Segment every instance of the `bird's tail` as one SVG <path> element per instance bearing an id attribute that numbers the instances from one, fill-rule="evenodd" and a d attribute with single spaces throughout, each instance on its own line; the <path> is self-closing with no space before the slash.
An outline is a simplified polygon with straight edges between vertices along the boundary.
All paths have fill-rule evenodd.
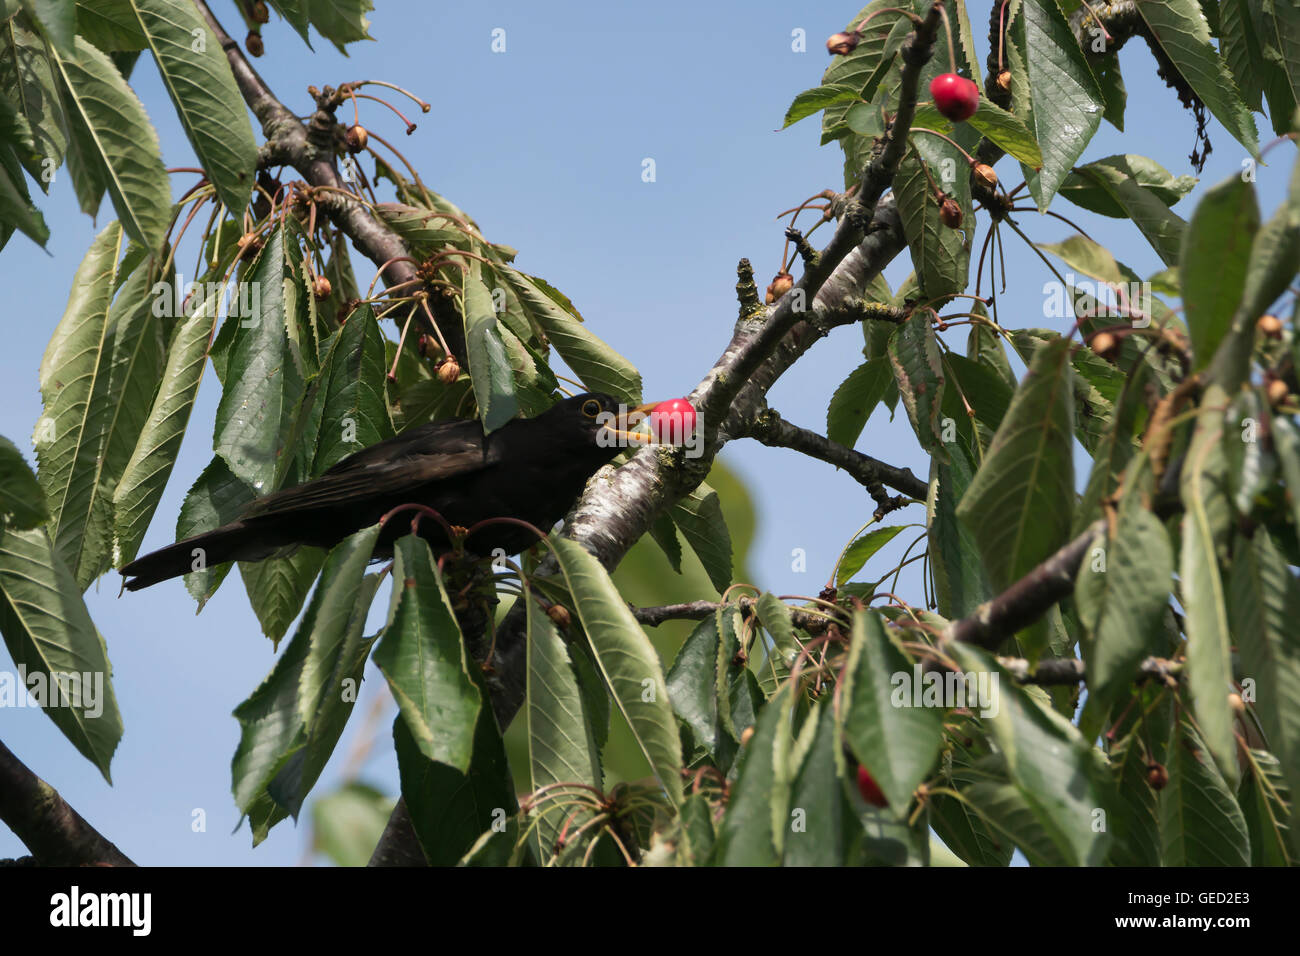
<path id="1" fill-rule="evenodd" d="M 214 530 L 193 536 L 138 558 L 120 569 L 125 578 L 124 587 L 133 592 L 164 580 L 234 560 L 255 560 L 270 556 L 280 550 L 279 545 L 265 542 L 265 534 L 253 535 L 248 524 L 240 520 Z"/>

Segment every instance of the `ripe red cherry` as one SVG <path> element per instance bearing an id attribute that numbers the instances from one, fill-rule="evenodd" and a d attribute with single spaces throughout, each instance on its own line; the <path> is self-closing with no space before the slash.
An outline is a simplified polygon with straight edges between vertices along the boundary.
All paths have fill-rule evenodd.
<path id="1" fill-rule="evenodd" d="M 888 802 L 874 779 L 864 766 L 859 765 L 857 771 L 857 781 L 859 790 L 865 802 L 880 808 L 888 807 Z"/>
<path id="2" fill-rule="evenodd" d="M 930 85 L 930 92 L 936 107 L 941 114 L 951 120 L 958 122 L 967 120 L 976 112 L 979 98 L 978 88 L 974 82 L 953 73 L 945 73 L 934 78 Z"/>
<path id="3" fill-rule="evenodd" d="M 649 413 L 649 423 L 650 431 L 656 442 L 668 444 L 682 444 L 687 436 L 694 432 L 696 423 L 696 411 L 687 400 L 679 398 L 660 402 Z"/>

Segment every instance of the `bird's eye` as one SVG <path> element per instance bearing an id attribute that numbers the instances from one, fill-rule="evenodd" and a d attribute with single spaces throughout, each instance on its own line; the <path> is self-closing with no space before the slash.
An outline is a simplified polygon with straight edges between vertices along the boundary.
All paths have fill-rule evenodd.
<path id="1" fill-rule="evenodd" d="M 584 402 L 582 406 L 582 412 L 585 416 L 593 419 L 598 416 L 602 409 L 601 403 L 593 399 Z"/>

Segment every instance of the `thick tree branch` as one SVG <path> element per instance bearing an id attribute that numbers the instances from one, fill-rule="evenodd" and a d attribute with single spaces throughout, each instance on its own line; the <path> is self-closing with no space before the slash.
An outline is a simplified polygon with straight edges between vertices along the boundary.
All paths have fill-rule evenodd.
<path id="1" fill-rule="evenodd" d="M 1057 658 L 1040 660 L 1034 667 L 1025 659 L 998 657 L 998 663 L 1009 671 L 1018 683 L 1045 686 L 1078 684 L 1086 679 L 1086 671 L 1084 660 L 1077 658 Z M 1147 657 L 1138 666 L 1136 680 L 1140 682 L 1153 679 L 1167 685 L 1176 683 L 1183 669 L 1182 662 L 1156 657 Z"/>
<path id="2" fill-rule="evenodd" d="M 28 848 L 40 866 L 75 866 L 103 864 L 117 866 L 134 866 L 133 862 L 84 820 L 54 789 L 26 766 L 0 741 L 0 818 Z"/>
<path id="3" fill-rule="evenodd" d="M 1106 534 L 1106 520 L 1098 519 L 1080 534 L 1005 590 L 980 606 L 968 617 L 950 622 L 940 642 L 957 641 L 974 644 L 989 650 L 996 650 L 1003 641 L 1037 620 L 1052 606 L 1073 592 L 1075 578 L 1085 555 L 1095 539 Z"/>
<path id="4" fill-rule="evenodd" d="M 796 426 L 783 419 L 775 410 L 767 409 L 756 417 L 749 435 L 769 447 L 788 448 L 843 469 L 868 490 L 878 507 L 877 518 L 909 502 L 891 499 L 882 487 L 887 484 L 910 498 L 925 502 L 928 492 L 928 485 L 916 477 L 909 469 L 893 466 L 840 444 L 813 431 Z"/>
<path id="5" fill-rule="evenodd" d="M 643 625 L 655 627 L 672 620 L 703 620 L 715 614 L 723 604 L 702 600 L 693 602 L 650 607 L 632 608 L 633 616 Z M 797 608 L 789 608 L 794 625 L 813 634 L 825 632 L 830 622 L 824 615 L 810 613 Z M 732 603 L 744 613 L 748 613 L 757 603 L 754 598 L 744 597 Z"/>

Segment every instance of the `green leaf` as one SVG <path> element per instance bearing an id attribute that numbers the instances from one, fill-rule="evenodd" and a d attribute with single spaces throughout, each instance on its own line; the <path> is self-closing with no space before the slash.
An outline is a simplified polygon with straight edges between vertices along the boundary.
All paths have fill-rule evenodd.
<path id="1" fill-rule="evenodd" d="M 45 246 L 50 234 L 42 214 L 32 203 L 18 160 L 13 150 L 7 145 L 0 143 L 0 229 L 4 230 L 4 238 L 8 237 L 10 230 L 15 227 L 39 245 Z M 4 101 L 0 99 L 0 110 L 5 106 Z"/>
<path id="2" fill-rule="evenodd" d="M 1092 451 L 1093 463 L 1088 482 L 1075 513 L 1071 536 L 1082 533 L 1083 529 L 1100 515 L 1103 500 L 1115 492 L 1120 486 L 1124 472 L 1135 452 L 1134 437 L 1140 417 L 1145 414 L 1144 389 L 1149 369 L 1147 365 L 1138 365 L 1126 381 L 1114 404 L 1110 424 Z"/>
<path id="3" fill-rule="evenodd" d="M 760 711 L 753 736 L 740 753 L 738 774 L 731 788 L 726 813 L 721 822 L 715 850 L 715 860 L 722 866 L 773 866 L 779 863 L 785 827 L 778 829 L 774 822 L 779 818 L 784 824 L 790 791 L 789 770 L 781 761 L 781 754 L 789 752 L 791 731 L 788 716 L 791 704 L 791 684 L 786 684 Z"/>
<path id="4" fill-rule="evenodd" d="M 62 52 L 72 53 L 77 24 L 76 17 L 76 6 L 74 0 L 21 0 L 23 8 L 41 25 L 53 44 Z"/>
<path id="5" fill-rule="evenodd" d="M 1043 166 L 1043 156 L 1034 134 L 1020 117 L 1001 108 L 985 97 L 981 96 L 975 113 L 967 122 L 1005 152 L 1026 165 L 1036 170 Z"/>
<path id="6" fill-rule="evenodd" d="M 944 433 L 942 407 L 945 382 L 937 340 L 928 313 L 918 310 L 898 328 L 889 341 L 888 355 L 901 396 L 915 432 L 923 448 L 941 460 L 946 460 L 947 455 L 943 442 Z"/>
<path id="7" fill-rule="evenodd" d="M 237 563 L 245 587 L 250 605 L 258 619 L 264 635 L 277 645 L 297 616 L 325 560 L 325 551 L 312 547 L 301 547 L 290 556 L 269 558 L 259 561 Z"/>
<path id="8" fill-rule="evenodd" d="M 330 551 L 314 595 L 289 645 L 261 686 L 234 711 L 244 729 L 233 763 L 235 800 L 246 811 L 279 769 L 307 728 L 307 719 L 320 703 L 323 681 L 305 681 L 307 661 L 315 653 L 315 669 L 319 675 L 322 649 L 335 648 L 349 626 L 379 529 L 376 525 L 350 536 Z"/>
<path id="9" fill-rule="evenodd" d="M 206 364 L 208 347 L 217 318 L 219 297 L 207 296 L 202 299 L 190 317 L 185 319 L 173 336 L 151 410 L 113 494 L 113 565 L 119 566 L 135 558 L 176 460 Z"/>
<path id="10" fill-rule="evenodd" d="M 67 145 L 66 125 L 54 72 L 41 37 L 26 27 L 26 17 L 20 14 L 0 23 L 0 91 L 31 133 L 32 149 L 18 148 L 19 161 L 46 193 L 56 170 L 63 160 Z"/>
<path id="11" fill-rule="evenodd" d="M 939 612 L 949 619 L 964 617 L 992 596 L 986 567 L 979 557 L 979 550 L 973 534 L 957 517 L 957 507 L 972 482 L 976 469 L 969 450 L 959 445 L 950 455 L 948 465 L 932 459 L 930 490 L 927 503 L 929 560 Z"/>
<path id="12" fill-rule="evenodd" d="M 528 315 L 538 324 L 561 357 L 589 389 L 609 394 L 630 406 L 641 405 L 642 382 L 640 374 L 631 363 L 586 329 L 580 319 L 561 301 L 563 297 L 542 280 L 506 267 L 496 267 L 498 271 L 511 286 Z"/>
<path id="13" fill-rule="evenodd" d="M 191 487 L 182 503 L 177 521 L 176 540 L 182 540 L 219 527 L 236 519 L 255 498 L 251 488 L 231 472 L 224 460 L 216 455 Z M 228 572 L 230 563 L 211 566 L 203 566 L 185 575 L 186 588 L 198 603 L 199 611 L 215 592 Z"/>
<path id="14" fill-rule="evenodd" d="M 94 216 L 106 187 L 126 234 L 152 251 L 160 247 L 171 217 L 170 184 L 159 152 L 158 137 L 139 100 L 107 56 L 78 36 L 75 58 L 51 51 L 52 61 L 61 83 L 62 102 L 70 133 L 68 152 L 74 186 L 83 211 Z"/>
<path id="15" fill-rule="evenodd" d="M 1148 783 L 1148 754 L 1136 731 L 1110 751 L 1112 787 L 1108 789 L 1110 798 L 1107 808 L 1114 837 L 1107 863 L 1116 866 L 1158 866 L 1162 864 L 1158 811 L 1158 796 Z"/>
<path id="16" fill-rule="evenodd" d="M 426 758 L 416 743 L 406 721 L 399 716 L 394 722 L 393 733 L 403 796 L 417 837 L 427 860 L 432 866 L 450 866 L 460 861 L 485 832 L 516 812 L 518 808 L 507 758 L 490 704 L 482 701 L 474 728 L 473 753 L 468 774 Z"/>
<path id="17" fill-rule="evenodd" d="M 1141 505 L 1140 496 L 1128 493 L 1122 503 L 1115 537 L 1110 542 L 1099 536 L 1086 555 L 1075 584 L 1075 601 L 1078 613 L 1091 638 L 1086 654 L 1088 699 L 1081 725 L 1087 737 L 1100 728 L 1109 707 L 1132 689 L 1137 664 L 1146 656 L 1163 650 L 1163 620 L 1169 600 L 1173 574 L 1173 552 L 1166 532 L 1160 521 Z"/>
<path id="18" fill-rule="evenodd" d="M 1276 0 L 1263 0 L 1261 32 L 1264 40 L 1263 58 L 1267 63 L 1267 83 L 1265 87 L 1274 128 L 1279 135 L 1295 131 L 1296 126 L 1295 113 L 1300 96 L 1300 10 L 1293 4 Z"/>
<path id="19" fill-rule="evenodd" d="M 1238 779 L 1235 738 L 1227 696 L 1231 688 L 1230 637 L 1224 588 L 1219 572 L 1218 548 L 1230 528 L 1225 489 L 1226 460 L 1223 453 L 1223 409 L 1227 404 L 1227 395 L 1217 383 L 1206 390 L 1181 475 L 1181 495 L 1185 510 L 1181 525 L 1182 545 L 1179 568 L 1187 638 L 1187 681 L 1198 726 L 1226 779 L 1235 785 Z"/>
<path id="20" fill-rule="evenodd" d="M 480 266 L 476 261 L 464 275 L 463 299 L 467 356 L 480 418 L 486 432 L 491 432 L 515 417 L 518 411 L 513 375 L 498 325 L 492 294 L 482 280 Z"/>
<path id="21" fill-rule="evenodd" d="M 1126 154 L 1107 157 L 1077 168 L 1067 177 L 1060 190 L 1061 195 L 1081 207 L 1105 216 L 1124 219 L 1130 216 L 1124 205 L 1114 197 L 1105 183 L 1122 180 L 1131 180 L 1136 187 L 1158 200 L 1166 207 L 1176 204 L 1196 187 L 1197 179 L 1186 175 L 1176 177 L 1154 160 L 1135 154 Z"/>
<path id="22" fill-rule="evenodd" d="M 1196 0 L 1167 0 L 1162 3 L 1142 2 L 1136 7 L 1162 50 L 1210 111 L 1256 160 L 1260 158 L 1254 121 L 1242 100 L 1226 64 L 1214 48 L 1208 24 Z"/>
<path id="23" fill-rule="evenodd" d="M 718 702 L 716 665 L 720 638 L 716 617 L 711 616 L 701 621 L 682 644 L 666 676 L 666 686 L 673 710 L 688 735 L 684 743 L 689 763 L 694 763 L 695 752 L 702 751 L 714 763 L 720 765 L 727 762 L 719 753 L 726 731 L 722 726 Z"/>
<path id="24" fill-rule="evenodd" d="M 1007 866 L 1014 852 L 1013 838 L 1002 838 L 993 823 L 985 817 L 986 803 L 974 807 L 969 800 L 970 789 L 966 785 L 967 778 L 974 776 L 970 755 L 960 742 L 953 741 L 951 758 L 943 760 L 943 785 L 963 794 L 966 799 L 959 799 L 944 793 L 933 793 L 930 799 L 931 824 L 938 835 L 960 858 L 973 866 Z M 1024 812 L 1029 817 L 1027 807 Z"/>
<path id="25" fill-rule="evenodd" d="M 137 52 L 145 49 L 147 43 L 132 6 L 132 0 L 76 0 L 76 31 L 99 49 L 112 53 Z"/>
<path id="26" fill-rule="evenodd" d="M 337 867 L 364 867 L 384 832 L 395 803 L 394 798 L 355 780 L 343 784 L 337 791 L 319 796 L 312 804 L 312 846 L 315 851 L 325 854 Z"/>
<path id="27" fill-rule="evenodd" d="M 304 718 L 305 742 L 293 752 L 268 785 L 265 796 L 250 814 L 255 832 L 263 835 L 288 813 L 297 819 L 305 801 L 330 759 L 341 737 L 356 701 L 364 667 L 374 638 L 364 638 L 362 633 L 370 606 L 380 581 L 380 574 L 367 574 L 361 580 L 350 610 L 344 605 L 347 621 L 343 629 L 332 628 L 320 631 L 320 639 L 312 640 L 300 679 L 299 714 Z M 337 608 L 341 599 L 335 595 L 333 602 Z"/>
<path id="28" fill-rule="evenodd" d="M 341 53 L 346 53 L 345 45 L 356 41 L 372 39 L 368 33 L 369 20 L 364 15 L 373 9 L 372 0 L 298 0 L 306 4 L 312 24 L 322 36 L 331 41 Z"/>
<path id="29" fill-rule="evenodd" d="M 845 864 L 848 850 L 861 827 L 846 796 L 844 784 L 837 769 L 843 762 L 838 755 L 834 710 L 831 706 L 821 706 L 807 716 L 805 726 L 815 721 L 815 734 L 791 787 L 789 824 L 785 835 L 782 866 L 840 866 Z"/>
<path id="30" fill-rule="evenodd" d="M 241 726 L 241 737 L 232 761 L 232 789 L 236 804 L 251 820 L 255 843 L 262 841 L 274 824 L 291 813 L 296 816 L 334 748 L 353 705 L 365 655 L 360 649 L 361 632 L 378 579 L 364 574 L 379 531 L 378 525 L 359 531 L 330 550 L 319 583 L 291 641 L 263 683 L 233 711 Z"/>
<path id="31" fill-rule="evenodd" d="M 1138 157 L 1118 156 L 1076 168 L 1075 172 L 1080 180 L 1101 191 L 1107 199 L 1106 203 L 1098 203 L 1091 191 L 1063 189 L 1062 194 L 1085 208 L 1108 214 L 1110 208 L 1119 208 L 1120 218 L 1130 218 L 1147 239 L 1166 265 L 1175 265 L 1178 261 L 1186 223 L 1169 209 L 1164 197 L 1143 184 L 1139 176 L 1144 167 L 1131 165 L 1129 161 Z"/>
<path id="32" fill-rule="evenodd" d="M 1267 737 L 1269 748 L 1281 764 L 1282 774 L 1292 794 L 1300 793 L 1300 683 L 1300 645 L 1294 625 L 1300 614 L 1300 587 L 1272 538 L 1261 528 L 1249 539 L 1239 539 L 1229 575 L 1229 614 L 1240 654 L 1243 681 L 1253 681 L 1254 710 Z"/>
<path id="33" fill-rule="evenodd" d="M 1281 416 L 1273 416 L 1272 423 L 1274 444 L 1285 485 L 1291 489 L 1300 489 L 1300 434 L 1288 418 Z M 1295 526 L 1300 527 L 1300 495 L 1293 492 L 1286 495 Z"/>
<path id="34" fill-rule="evenodd" d="M 1059 243 L 1040 243 L 1034 244 L 1041 250 L 1055 255 L 1072 268 L 1083 274 L 1109 282 L 1120 284 L 1127 281 L 1115 259 L 1107 249 L 1087 237 L 1080 235 L 1074 235 Z"/>
<path id="35" fill-rule="evenodd" d="M 884 74 L 893 65 L 897 51 L 910 31 L 911 23 L 900 16 L 888 23 L 889 14 L 883 14 L 871 22 L 853 51 L 846 55 L 833 57 L 822 78 L 822 86 L 836 86 L 861 91 L 862 99 L 873 100 Z M 836 130 L 843 127 L 848 112 L 854 109 L 847 101 L 833 104 L 825 110 L 822 123 L 822 144 L 836 137 Z M 890 0 L 873 0 L 845 27 L 850 30 L 863 19 L 867 14 L 891 5 Z"/>
<path id="36" fill-rule="evenodd" d="M 8 438 L 0 437 L 0 528 L 6 527 L 21 530 L 29 530 L 45 522 L 49 516 L 43 489 L 17 447 Z"/>
<path id="37" fill-rule="evenodd" d="M 470 675 L 461 632 L 426 540 L 410 534 L 394 543 L 393 594 L 388 621 L 373 656 L 401 709 L 401 717 L 425 758 L 467 772 L 470 765 L 480 695 Z"/>
<path id="38" fill-rule="evenodd" d="M 1179 266 L 1184 312 L 1194 355 L 1193 372 L 1205 368 L 1229 330 L 1240 299 L 1247 272 L 1253 239 L 1259 228 L 1260 217 L 1253 186 L 1234 174 L 1205 193 L 1192 216 L 1183 243 Z"/>
<path id="39" fill-rule="evenodd" d="M 969 263 L 969 251 L 962 231 L 948 228 L 940 219 L 940 207 L 922 164 L 910 151 L 900 164 L 893 188 L 916 274 L 925 299 L 942 301 L 965 287 Z M 940 141 L 942 149 L 927 142 L 935 138 L 920 136 L 917 146 L 936 158 L 929 163 L 932 170 L 944 160 L 952 160 L 958 170 L 965 161 L 957 150 L 946 142 Z M 963 210 L 963 222 L 969 231 L 972 215 L 969 202 L 969 183 L 967 177 L 959 175 L 947 190 Z"/>
<path id="40" fill-rule="evenodd" d="M 852 579 L 875 553 L 906 527 L 904 524 L 875 529 L 857 538 L 846 548 L 837 568 L 835 578 L 837 587 Z"/>
<path id="41" fill-rule="evenodd" d="M 305 292 L 300 286 L 295 266 L 288 261 L 294 247 L 284 226 L 276 226 L 267 237 L 264 248 L 241 280 L 250 291 L 247 303 L 242 293 L 232 307 L 222 331 L 231 330 L 221 397 L 216 414 L 213 448 L 228 464 L 232 472 L 262 495 L 274 490 L 283 453 L 293 425 L 295 410 L 304 390 L 303 372 L 293 358 L 287 329 Z"/>
<path id="42" fill-rule="evenodd" d="M 984 721 L 1005 760 L 1009 778 L 1052 844 L 1068 865 L 1098 865 L 1106 856 L 1109 833 L 1094 828 L 1095 811 L 1102 805 L 1096 781 L 1098 755 L 1070 722 L 1017 685 L 1011 676 L 983 652 L 971 646 L 952 642 L 949 647 L 955 659 L 966 673 L 968 682 L 987 671 L 991 686 L 991 701 L 982 701 L 988 714 Z"/>
<path id="43" fill-rule="evenodd" d="M 40 372 L 45 411 L 36 435 L 41 482 L 49 499 L 52 517 L 51 532 L 56 548 L 84 589 L 110 565 L 113 527 L 112 496 L 145 424 L 162 367 L 161 321 L 153 314 L 150 267 L 138 265 L 111 306 L 109 300 L 118 278 L 118 257 L 124 236 L 116 223 L 99 235 L 78 270 L 68 307 L 47 348 Z"/>
<path id="44" fill-rule="evenodd" d="M 59 558 L 44 528 L 21 530 L 0 527 L 0 629 L 13 662 L 27 678 L 17 677 L 17 693 L 25 696 L 31 689 L 38 705 L 82 755 L 92 762 L 111 784 L 109 764 L 122 735 L 122 722 L 111 683 L 111 669 L 103 639 L 93 624 L 71 572 Z M 9 695 L 16 690 L 11 682 Z M 4 675 L 12 682 L 15 675 Z"/>
<path id="45" fill-rule="evenodd" d="M 714 588 L 721 594 L 732 584 L 732 543 L 717 493 L 706 482 L 701 482 L 692 492 L 675 503 L 670 510 L 672 520 L 702 564 Z"/>
<path id="46" fill-rule="evenodd" d="M 833 441 L 850 448 L 854 447 L 874 408 L 881 401 L 893 379 L 893 372 L 887 360 L 882 357 L 869 360 L 851 373 L 836 390 L 830 401 L 827 412 L 827 436 Z"/>
<path id="47" fill-rule="evenodd" d="M 919 703 L 928 682 L 922 680 L 922 665 L 914 664 L 887 635 L 879 615 L 860 611 L 854 615 L 852 638 L 841 696 L 845 706 L 840 715 L 843 736 L 861 765 L 867 768 L 885 796 L 894 817 L 903 818 L 908 814 L 915 789 L 932 771 L 942 743 L 944 701 L 935 706 Z"/>
<path id="48" fill-rule="evenodd" d="M 1179 721 L 1169 746 L 1168 767 L 1169 781 L 1160 794 L 1160 814 L 1164 866 L 1245 866 L 1250 864 L 1250 837 L 1245 821 L 1232 789 L 1222 776 L 1197 733 L 1183 721 Z"/>
<path id="49" fill-rule="evenodd" d="M 663 674 L 655 650 L 600 563 L 576 542 L 552 535 L 550 540 L 600 672 L 610 688 L 621 713 L 626 718 L 638 746 L 673 804 L 681 803 L 681 746 Z"/>
<path id="50" fill-rule="evenodd" d="M 1290 791 L 1278 759 L 1266 750 L 1250 749 L 1250 774 L 1244 779 L 1237 798 L 1250 834 L 1250 858 L 1254 866 L 1290 866 L 1294 854 L 1286 843 L 1291 835 L 1289 823 Z"/>
<path id="51" fill-rule="evenodd" d="M 599 748 L 592 732 L 593 720 L 575 677 L 567 646 L 552 621 L 534 599 L 522 598 L 527 601 L 527 651 L 528 657 L 526 713 L 528 732 L 530 782 L 532 792 L 554 783 L 582 784 L 599 788 L 602 781 Z M 563 826 L 563 816 L 552 812 L 540 816 L 537 836 L 539 856 L 544 859 L 549 855 Z M 573 823 L 579 825 L 587 820 L 579 816 Z"/>
<path id="52" fill-rule="evenodd" d="M 1287 198 L 1254 236 L 1240 304 L 1241 312 L 1237 319 L 1241 329 L 1253 335 L 1252 325 L 1286 290 L 1300 271 L 1300 161 L 1293 166 Z"/>
<path id="53" fill-rule="evenodd" d="M 1100 125 L 1104 107 L 1102 93 L 1074 34 L 1055 0 L 1023 0 L 1023 15 L 1015 20 L 1012 28 L 1019 38 L 1026 54 L 1028 76 L 1033 98 L 1032 118 L 1036 139 L 1042 151 L 1041 174 L 1030 184 L 1039 210 L 1045 210 Z"/>
<path id="54" fill-rule="evenodd" d="M 235 217 L 241 216 L 249 200 L 257 161 L 257 147 L 245 107 L 223 51 L 193 4 L 183 0 L 131 0 L 131 4 L 186 134 L 219 199 Z"/>
<path id="55" fill-rule="evenodd" d="M 1103 118 L 1117 128 L 1120 132 L 1124 132 L 1124 113 L 1127 103 L 1127 92 L 1122 75 L 1118 53 L 1115 52 L 1093 61 L 1094 70 L 1104 102 Z"/>
<path id="56" fill-rule="evenodd" d="M 1070 342 L 1060 339 L 1038 348 L 981 465 L 956 511 L 961 521 L 974 533 L 993 585 L 1001 590 L 1020 578 L 1066 542 L 1071 523 L 1074 494 L 1072 426 L 1073 422 L 1072 367 L 1069 362 Z"/>
<path id="57" fill-rule="evenodd" d="M 424 252 L 430 252 L 437 247 L 450 243 L 463 243 L 469 236 L 450 214 L 400 203 L 378 203 L 375 208 L 377 216 L 412 247 Z"/>
<path id="58" fill-rule="evenodd" d="M 322 427 L 318 435 L 312 474 L 320 474 L 351 454 L 393 436 L 394 432 L 383 390 L 386 371 L 385 340 L 370 306 L 366 304 L 357 309 L 330 342 L 321 367 Z"/>
<path id="59" fill-rule="evenodd" d="M 836 103 L 846 103 L 859 100 L 857 88 L 831 85 L 812 88 L 797 95 L 786 112 L 782 128 L 783 129 Z"/>

